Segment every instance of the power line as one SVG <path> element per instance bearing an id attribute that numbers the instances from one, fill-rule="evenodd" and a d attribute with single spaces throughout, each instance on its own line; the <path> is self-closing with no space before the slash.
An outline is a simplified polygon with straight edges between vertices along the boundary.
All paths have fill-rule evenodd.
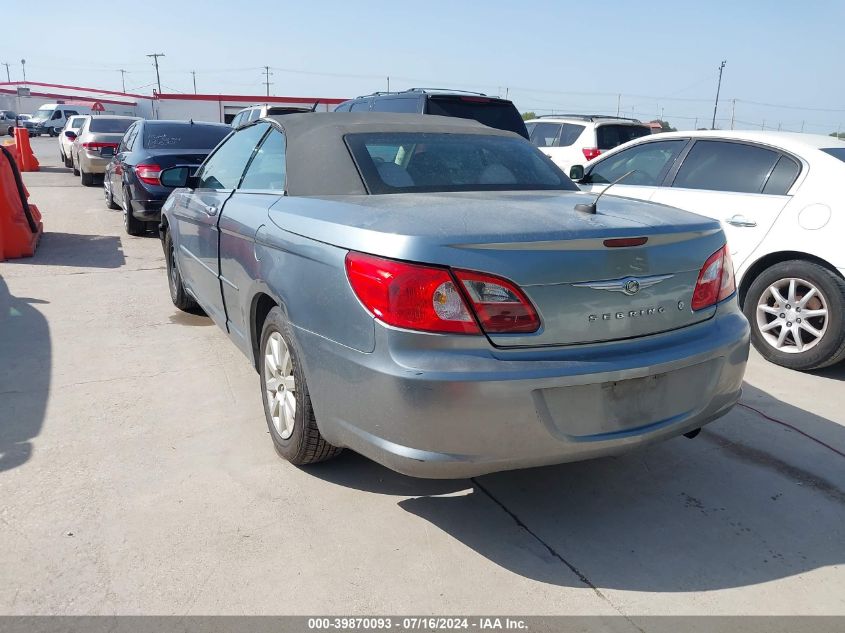
<path id="1" fill-rule="evenodd" d="M 161 94 L 161 84 L 160 80 L 158 58 L 166 55 L 162 53 L 155 53 L 153 54 L 148 54 L 147 57 L 151 57 L 154 59 L 154 63 L 156 72 L 156 76 L 159 94 Z"/>

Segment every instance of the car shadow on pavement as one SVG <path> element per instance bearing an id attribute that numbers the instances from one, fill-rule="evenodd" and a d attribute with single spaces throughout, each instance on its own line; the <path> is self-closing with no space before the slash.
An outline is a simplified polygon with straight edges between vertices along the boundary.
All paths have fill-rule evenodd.
<path id="1" fill-rule="evenodd" d="M 122 267 L 125 263 L 125 258 L 123 253 L 121 239 L 115 236 L 78 234 L 55 232 L 44 232 L 34 257 L 7 261 L 6 265 L 14 266 L 43 265 L 113 269 Z"/>
<path id="2" fill-rule="evenodd" d="M 51 372 L 51 341 L 47 319 L 33 306 L 47 302 L 39 300 L 11 295 L 4 279 L 0 275 L 0 472 L 12 469 L 28 461 L 33 452 L 32 441 L 40 432 L 44 419 Z"/>
<path id="3" fill-rule="evenodd" d="M 836 380 L 845 381 L 845 362 L 841 362 L 833 366 L 807 372 L 813 375 Z"/>
<path id="4" fill-rule="evenodd" d="M 309 471 L 331 482 L 380 494 L 403 497 L 397 505 L 440 529 L 498 565 L 520 575 L 551 584 L 655 592 L 705 591 L 752 585 L 845 563 L 845 462 L 840 455 L 741 406 L 706 428 L 695 441 L 681 437 L 617 457 L 489 475 L 469 480 L 435 481 L 404 477 L 353 454 Z M 776 402 L 779 417 L 799 421 L 804 432 L 836 438 L 835 447 L 845 447 L 845 427 L 782 402 Z M 757 401 L 770 396 L 746 384 L 745 390 Z"/>

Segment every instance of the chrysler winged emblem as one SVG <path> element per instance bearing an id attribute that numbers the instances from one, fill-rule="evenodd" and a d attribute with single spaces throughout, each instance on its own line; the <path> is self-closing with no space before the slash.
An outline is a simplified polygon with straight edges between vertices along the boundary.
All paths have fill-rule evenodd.
<path id="1" fill-rule="evenodd" d="M 571 284 L 576 287 L 586 287 L 594 289 L 616 292 L 620 292 L 630 296 L 637 294 L 642 289 L 648 288 L 674 276 L 670 274 L 645 277 L 627 277 L 620 279 L 584 282 Z"/>

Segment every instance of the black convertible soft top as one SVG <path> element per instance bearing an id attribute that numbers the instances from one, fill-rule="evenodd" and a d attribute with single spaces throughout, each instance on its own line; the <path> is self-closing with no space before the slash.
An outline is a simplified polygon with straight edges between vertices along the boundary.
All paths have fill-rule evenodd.
<path id="1" fill-rule="evenodd" d="M 284 131 L 286 139 L 286 188 L 289 195 L 298 196 L 359 195 L 368 193 L 344 140 L 346 134 L 391 132 L 495 135 L 525 140 L 518 134 L 488 127 L 473 120 L 429 115 L 385 113 L 304 113 L 266 117 Z"/>

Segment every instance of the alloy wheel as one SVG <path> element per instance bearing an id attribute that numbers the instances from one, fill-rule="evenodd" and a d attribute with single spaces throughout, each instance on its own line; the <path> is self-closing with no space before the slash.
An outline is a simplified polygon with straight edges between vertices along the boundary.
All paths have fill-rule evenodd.
<path id="1" fill-rule="evenodd" d="M 806 280 L 793 277 L 778 280 L 769 286 L 763 293 L 758 302 L 756 317 L 757 326 L 762 337 L 769 345 L 781 352 L 794 354 L 808 351 L 817 345 L 823 338 L 828 328 L 828 302 L 821 290 Z"/>
<path id="2" fill-rule="evenodd" d="M 287 344 L 282 336 L 277 330 L 270 334 L 265 345 L 264 358 L 265 396 L 272 423 L 276 431 L 283 440 L 289 439 L 293 433 L 297 408 L 296 383 L 294 372 L 293 360 Z"/>

